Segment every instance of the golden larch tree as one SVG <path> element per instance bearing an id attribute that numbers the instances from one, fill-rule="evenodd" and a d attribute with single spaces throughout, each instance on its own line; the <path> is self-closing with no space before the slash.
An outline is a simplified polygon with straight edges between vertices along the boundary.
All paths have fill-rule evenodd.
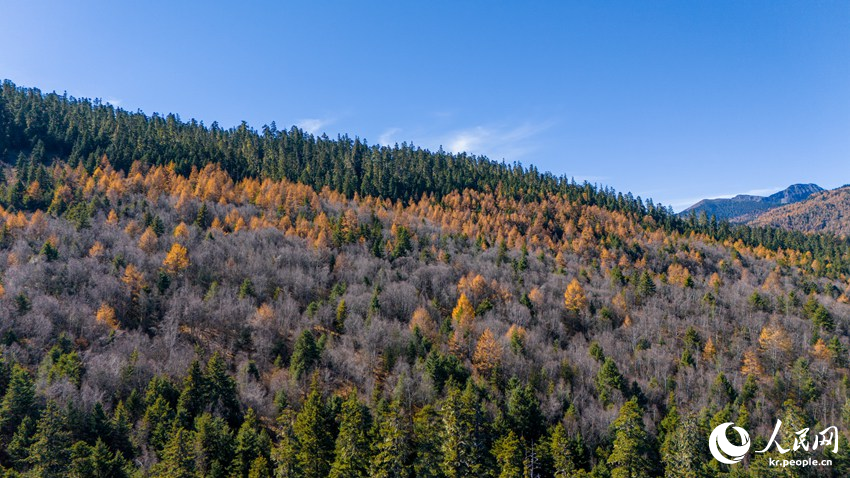
<path id="1" fill-rule="evenodd" d="M 185 247 L 178 243 L 174 243 L 163 262 L 163 266 L 168 273 L 173 274 L 177 274 L 189 266 L 188 252 Z"/>
<path id="2" fill-rule="evenodd" d="M 184 222 L 180 222 L 174 229 L 173 233 L 173 237 L 179 240 L 187 239 L 189 234 L 188 228 Z"/>
<path id="3" fill-rule="evenodd" d="M 499 344 L 491 330 L 487 327 L 479 338 L 473 356 L 473 365 L 477 374 L 484 378 L 489 378 L 493 372 L 497 370 L 501 362 L 502 352 L 501 345 Z"/>
<path id="4" fill-rule="evenodd" d="M 463 292 L 461 294 L 454 309 L 453 308 L 452 317 L 453 321 L 458 328 L 464 329 L 470 327 L 475 316 L 475 310 L 472 304 L 468 298 Z"/>
<path id="5" fill-rule="evenodd" d="M 96 321 L 109 327 L 114 330 L 118 329 L 119 325 L 117 318 L 116 313 L 114 308 L 105 303 L 102 303 L 96 314 Z"/>
<path id="6" fill-rule="evenodd" d="M 565 306 L 569 311 L 578 312 L 587 306 L 587 298 L 584 290 L 577 279 L 573 279 L 568 286 L 564 294 Z"/>
<path id="7" fill-rule="evenodd" d="M 140 249 L 149 254 L 155 252 L 158 245 L 158 238 L 153 228 L 154 227 L 148 227 L 145 231 L 140 238 L 138 245 Z"/>

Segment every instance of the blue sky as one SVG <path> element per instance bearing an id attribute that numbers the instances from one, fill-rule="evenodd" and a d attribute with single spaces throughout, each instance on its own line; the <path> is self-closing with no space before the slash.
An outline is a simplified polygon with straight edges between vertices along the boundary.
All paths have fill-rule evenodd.
<path id="1" fill-rule="evenodd" d="M 850 1 L 690 1 L 416 2 L 163 2 L 58 2 L 0 0 L 0 76 L 22 85 L 84 97 L 99 97 L 127 109 L 168 113 L 233 127 L 243 120 L 258 128 L 275 120 L 280 129 L 295 124 L 317 133 L 357 135 L 371 143 L 409 142 L 433 149 L 464 150 L 600 183 L 681 208 L 701 198 L 748 192 L 769 193 L 795 182 L 815 182 L 830 189 L 850 182 Z"/>

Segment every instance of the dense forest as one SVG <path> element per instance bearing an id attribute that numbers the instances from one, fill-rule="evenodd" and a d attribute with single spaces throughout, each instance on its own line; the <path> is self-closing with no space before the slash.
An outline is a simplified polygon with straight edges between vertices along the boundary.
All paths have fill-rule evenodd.
<path id="1" fill-rule="evenodd" d="M 850 279 L 850 244 L 843 237 L 728 224 L 708 217 L 680 218 L 661 205 L 612 190 L 482 158 L 403 146 L 370 146 L 358 139 L 314 137 L 294 128 L 232 129 L 125 111 L 97 103 L 5 84 L 0 97 L 0 152 L 3 158 L 0 202 L 0 462 L 7 476 L 308 477 L 567 477 L 847 476 L 850 472 L 846 433 L 850 428 Z M 831 468 L 773 468 L 767 459 L 808 456 L 803 452 L 751 454 L 739 465 L 723 465 L 710 457 L 706 438 L 716 425 L 730 421 L 749 430 L 757 450 L 765 447 L 778 418 L 787 425 L 777 439 L 788 449 L 797 429 L 836 426 L 842 431 L 838 454 L 819 450 L 812 455 L 834 460 Z"/>

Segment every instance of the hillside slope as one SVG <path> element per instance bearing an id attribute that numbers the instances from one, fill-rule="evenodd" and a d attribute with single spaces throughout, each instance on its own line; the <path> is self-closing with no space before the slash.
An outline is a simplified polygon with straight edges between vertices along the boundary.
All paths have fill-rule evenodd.
<path id="1" fill-rule="evenodd" d="M 401 149 L 353 147 L 356 141 L 317 139 L 298 132 L 258 134 L 246 127 L 227 131 L 130 114 L 116 124 L 114 109 L 6 88 L 0 107 L 0 148 L 16 161 L 0 170 L 0 465 L 9 476 L 362 476 L 522 476 L 523 467 L 533 476 L 719 476 L 703 440 L 718 422 L 746 423 L 754 441 L 769 437 L 778 416 L 819 430 L 833 424 L 847 431 L 847 385 L 850 381 L 850 244 L 835 237 L 674 217 L 659 206 L 608 190 L 561 181 L 549 175 L 460 156 Z M 767 455 L 750 455 L 751 476 L 766 476 Z M 850 468 L 837 456 L 833 476 L 848 476 Z M 396 179 L 405 177 L 417 185 L 406 190 Z M 384 177 L 386 161 L 399 171 Z M 302 164 L 308 171 L 289 171 L 291 164 Z"/>
<path id="2" fill-rule="evenodd" d="M 850 235 L 850 187 L 846 187 L 814 194 L 805 201 L 780 207 L 764 213 L 750 222 L 752 225 L 781 227 L 787 229 L 808 232 L 828 232 L 845 237 Z"/>

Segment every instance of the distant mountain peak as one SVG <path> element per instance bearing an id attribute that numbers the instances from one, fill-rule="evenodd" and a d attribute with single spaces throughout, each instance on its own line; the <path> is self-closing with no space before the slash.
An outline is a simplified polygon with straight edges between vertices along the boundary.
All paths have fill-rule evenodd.
<path id="1" fill-rule="evenodd" d="M 681 215 L 689 215 L 692 211 L 698 215 L 705 212 L 707 216 L 714 216 L 720 219 L 727 219 L 734 222 L 742 222 L 750 220 L 771 209 L 784 205 L 795 203 L 806 199 L 814 194 L 825 190 L 814 183 L 804 184 L 794 184 L 783 190 L 768 196 L 763 196 L 740 194 L 731 198 L 705 199 L 684 210 Z"/>

